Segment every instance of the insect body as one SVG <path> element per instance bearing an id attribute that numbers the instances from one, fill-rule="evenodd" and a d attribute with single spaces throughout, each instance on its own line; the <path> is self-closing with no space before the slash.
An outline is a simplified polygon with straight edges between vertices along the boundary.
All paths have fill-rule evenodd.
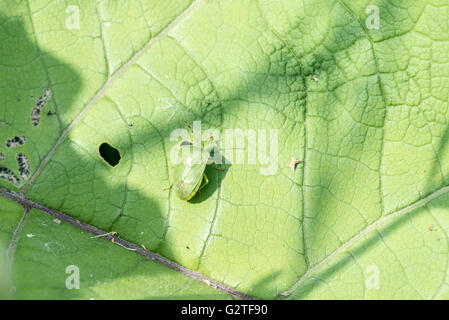
<path id="1" fill-rule="evenodd" d="M 216 145 L 216 142 L 212 139 L 205 145 L 189 141 L 182 141 L 179 146 L 182 156 L 181 162 L 174 167 L 174 182 L 175 180 L 174 188 L 176 195 L 183 200 L 189 200 L 201 189 L 208 183 L 208 179 L 204 172 L 207 164 L 210 157 L 210 153 Z M 201 185 L 203 181 L 204 178 L 204 185 Z"/>
<path id="2" fill-rule="evenodd" d="M 204 172 L 211 156 L 210 153 L 217 145 L 217 143 L 212 136 L 204 145 L 201 141 L 185 140 L 178 145 L 179 150 L 181 153 L 181 161 L 174 166 L 174 172 L 173 176 L 174 182 L 174 190 L 177 196 L 182 200 L 189 200 L 208 183 L 208 178 Z M 187 126 L 193 131 L 186 121 Z M 204 184 L 202 184 L 204 178 Z"/>

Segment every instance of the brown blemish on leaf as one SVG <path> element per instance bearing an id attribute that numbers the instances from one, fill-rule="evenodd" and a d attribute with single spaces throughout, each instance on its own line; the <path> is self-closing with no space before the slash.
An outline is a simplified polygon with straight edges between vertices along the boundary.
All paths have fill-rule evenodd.
<path id="1" fill-rule="evenodd" d="M 24 136 L 16 136 L 14 137 L 6 140 L 6 147 L 10 148 L 24 145 L 26 141 L 26 137 Z"/>
<path id="2" fill-rule="evenodd" d="M 18 171 L 20 176 L 25 180 L 26 180 L 29 178 L 30 174 L 30 163 L 27 157 L 24 153 L 20 153 L 18 154 L 17 154 L 16 158 L 18 166 Z"/>
<path id="3" fill-rule="evenodd" d="M 45 89 L 44 94 L 37 99 L 36 104 L 32 110 L 31 115 L 31 121 L 33 126 L 38 126 L 40 122 L 41 114 L 41 112 L 46 103 L 51 96 L 51 90 L 49 89 Z"/>
<path id="4" fill-rule="evenodd" d="M 4 180 L 10 183 L 16 187 L 19 188 L 22 184 L 20 180 L 9 168 L 2 166 L 0 166 L 0 179 Z"/>

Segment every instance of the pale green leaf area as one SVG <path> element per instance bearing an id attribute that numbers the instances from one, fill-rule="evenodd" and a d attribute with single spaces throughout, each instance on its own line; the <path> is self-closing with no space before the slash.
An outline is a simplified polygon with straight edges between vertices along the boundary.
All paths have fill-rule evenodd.
<path id="1" fill-rule="evenodd" d="M 74 2 L 49 0 L 7 1 L 0 3 L 0 151 L 6 157 L 0 164 L 17 173 L 16 153 L 23 152 L 31 161 L 31 178 L 20 178 L 21 188 L 0 179 L 0 187 L 22 191 L 27 198 L 137 244 L 241 292 L 258 298 L 323 299 L 449 299 L 448 261 L 449 201 L 446 187 L 449 181 L 448 119 L 449 25 L 447 0 L 368 0 L 361 1 L 325 0 L 265 0 L 125 1 L 104 0 Z M 93 239 L 77 227 L 53 224 L 50 216 L 32 209 L 19 235 L 14 262 L 14 279 L 18 298 L 223 298 L 220 292 L 101 239 Z M 278 171 L 273 175 L 260 175 L 263 164 L 231 164 L 218 171 L 213 165 L 206 168 L 210 183 L 189 202 L 180 200 L 168 188 L 172 181 L 170 133 L 175 129 L 186 127 L 184 121 L 202 120 L 202 128 L 278 130 Z M 7 247 L 24 210 L 1 209 L 0 235 Z M 80 265 L 83 289 L 67 290 L 64 286 L 68 264 Z M 31 125 L 31 109 L 47 87 L 53 92 L 43 109 L 39 126 Z M 112 167 L 101 158 L 98 147 L 105 142 L 120 150 L 120 164 Z M 367 6 L 379 7 L 379 29 L 367 28 Z M 22 135 L 27 137 L 25 145 L 8 149 L 2 141 Z M 293 172 L 289 167 L 292 157 L 302 161 Z M 79 28 L 73 27 L 74 11 L 79 11 Z"/>
<path id="2" fill-rule="evenodd" d="M 229 296 L 173 270 L 135 254 L 109 242 L 97 238 L 71 225 L 56 220 L 50 216 L 33 209 L 27 218 L 13 249 L 4 247 L 11 239 L 23 214 L 23 208 L 14 202 L 0 198 L 2 221 L 0 232 L 1 239 L 0 246 L 0 297 L 20 299 L 229 299 Z M 79 271 L 79 289 L 68 289 L 65 282 L 73 273 L 69 266 L 76 266 Z M 12 273 L 12 283 L 8 281 L 6 264 L 9 263 L 6 249 L 13 250 L 14 267 Z M 69 287 L 73 284 L 69 280 Z"/>
<path id="3" fill-rule="evenodd" d="M 22 299 L 169 299 L 226 299 L 230 297 L 199 281 L 193 280 L 182 274 L 102 239 L 92 238 L 91 234 L 84 232 L 73 226 L 65 223 L 55 223 L 51 217 L 36 210 L 32 210 L 21 233 L 15 255 L 15 265 L 13 282 L 15 286 L 15 298 Z M 73 273 L 72 269 L 66 269 L 71 266 L 78 268 L 80 278 L 79 289 L 67 289 L 66 282 L 69 277 L 68 287 L 71 288 L 70 277 Z"/>
<path id="4" fill-rule="evenodd" d="M 0 299 L 9 298 L 11 293 L 9 289 L 9 284 L 8 251 L 10 244 L 12 238 L 15 231 L 18 226 L 22 216 L 23 216 L 24 210 L 21 206 L 14 202 L 1 198 L 0 201 L 0 212 L 2 219 L 0 226 Z"/>

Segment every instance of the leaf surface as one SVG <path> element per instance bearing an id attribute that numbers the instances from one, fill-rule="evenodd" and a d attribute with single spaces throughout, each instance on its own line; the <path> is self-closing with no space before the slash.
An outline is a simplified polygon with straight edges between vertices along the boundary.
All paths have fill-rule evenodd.
<path id="1" fill-rule="evenodd" d="M 94 1 L 67 8 L 64 2 L 38 0 L 0 4 L 1 73 L 0 90 L 3 106 L 0 113 L 0 140 L 26 135 L 26 144 L 15 148 L 0 147 L 6 159 L 1 163 L 17 173 L 16 154 L 23 151 L 30 160 L 30 179 L 21 179 L 21 188 L 0 179 L 1 187 L 22 191 L 28 199 L 119 236 L 246 294 L 260 298 L 343 298 L 347 299 L 398 298 L 448 298 L 448 202 L 447 191 L 449 167 L 447 112 L 449 96 L 446 78 L 449 62 L 448 4 L 443 1 L 321 1 L 317 0 L 251 1 L 129 1 L 119 6 L 116 1 Z M 219 297 L 219 293 L 195 283 L 183 292 L 182 283 L 191 281 L 157 266 L 99 239 L 93 241 L 70 226 L 41 227 L 49 219 L 32 209 L 18 238 L 16 283 L 23 284 L 22 297 L 65 295 L 61 274 L 54 291 L 38 283 L 45 280 L 31 277 L 29 270 L 19 264 L 32 259 L 44 266 L 45 244 L 55 242 L 58 248 L 50 265 L 63 272 L 63 265 L 75 260 L 100 280 L 85 280 L 90 289 L 78 293 L 81 298 L 127 297 L 118 287 L 140 288 L 139 276 L 146 279 L 161 290 L 149 295 L 143 288 L 128 297 Z M 170 134 L 174 129 L 185 128 L 184 121 L 200 120 L 204 129 L 278 130 L 277 172 L 272 175 L 260 175 L 263 164 L 230 164 L 222 172 L 208 165 L 209 184 L 190 202 L 180 201 L 171 190 Z M 45 105 L 39 126 L 31 125 L 31 109 L 46 87 L 53 93 Z M 99 154 L 99 145 L 107 143 L 120 151 L 120 163 L 112 168 Z M 379 7 L 379 29 L 368 28 L 369 6 Z M 21 214 L 5 215 L 5 233 L 14 230 Z M 73 28 L 72 19 L 77 7 L 79 11 L 79 29 Z M 104 255 L 112 259 L 107 268 L 96 260 Z M 301 161 L 292 172 L 289 166 L 292 157 Z M 79 254 L 70 254 L 78 240 L 82 245 Z M 38 237 L 26 238 L 26 232 L 42 235 L 42 242 Z M 49 272 L 42 266 L 42 278 Z"/>

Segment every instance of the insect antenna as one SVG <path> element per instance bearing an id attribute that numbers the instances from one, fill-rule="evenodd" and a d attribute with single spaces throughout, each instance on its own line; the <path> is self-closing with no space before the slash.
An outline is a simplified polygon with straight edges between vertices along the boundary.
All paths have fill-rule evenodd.
<path id="1" fill-rule="evenodd" d="M 186 120 L 184 120 L 185 123 L 191 131 L 193 135 L 193 130 Z"/>

